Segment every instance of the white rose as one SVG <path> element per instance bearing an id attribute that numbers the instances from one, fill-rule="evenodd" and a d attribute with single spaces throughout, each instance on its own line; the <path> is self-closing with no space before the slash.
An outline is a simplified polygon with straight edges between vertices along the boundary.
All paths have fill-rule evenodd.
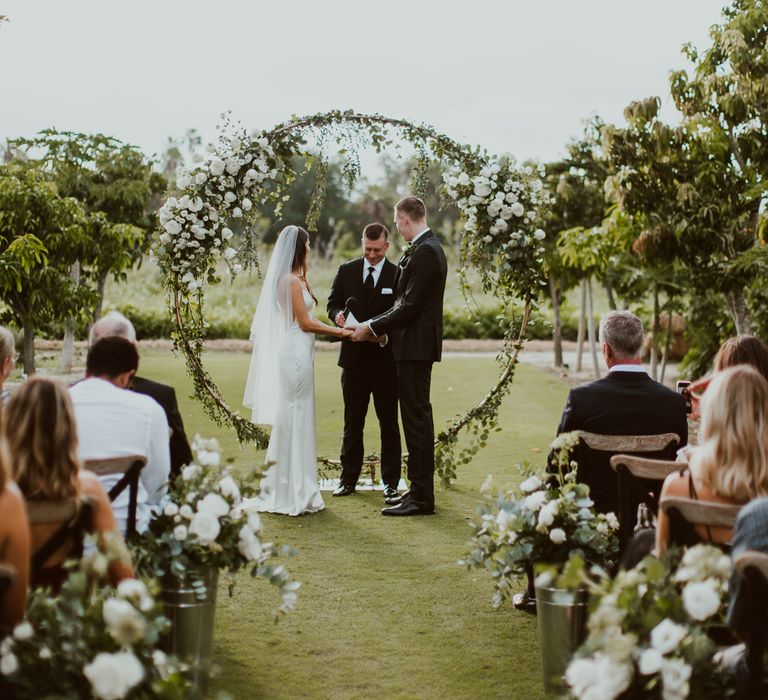
<path id="1" fill-rule="evenodd" d="M 228 228 L 224 228 L 222 231 L 222 238 L 225 240 L 230 240 L 233 236 L 234 235 L 232 231 Z"/>
<path id="2" fill-rule="evenodd" d="M 462 172 L 458 177 L 458 181 L 459 185 L 465 186 L 469 184 L 470 183 L 470 179 L 467 173 Z"/>
<path id="3" fill-rule="evenodd" d="M 501 531 L 505 531 L 509 529 L 509 525 L 514 519 L 514 515 L 508 511 L 501 509 L 496 516 L 495 521 L 497 525 Z"/>
<path id="4" fill-rule="evenodd" d="M 197 454 L 197 461 L 203 466 L 218 467 L 220 463 L 220 455 L 218 452 L 201 449 Z"/>
<path id="5" fill-rule="evenodd" d="M 551 501 L 542 507 L 539 513 L 537 525 L 537 530 L 544 533 L 553 524 L 555 515 L 558 507 L 557 501 Z"/>
<path id="6" fill-rule="evenodd" d="M 598 655 L 598 662 L 596 670 L 596 676 L 597 686 L 605 691 L 605 695 L 602 697 L 616 698 L 628 688 L 631 682 L 633 674 L 633 667 L 631 663 L 623 663 L 617 662 L 605 655 Z"/>
<path id="7" fill-rule="evenodd" d="M 651 645 L 664 655 L 674 650 L 686 635 L 687 631 L 685 627 L 677 624 L 666 618 L 651 631 Z"/>
<path id="8" fill-rule="evenodd" d="M 113 653 L 100 653 L 88 664 L 84 667 L 83 672 L 91 684 L 94 695 L 102 700 L 119 700 L 125 697 L 131 689 L 140 683 L 144 677 L 144 668 L 132 652 L 128 651 Z"/>
<path id="9" fill-rule="evenodd" d="M 146 620 L 136 608 L 127 601 L 117 598 L 110 598 L 104 603 L 102 614 L 109 633 L 119 645 L 128 646 L 144 638 L 147 627 Z"/>
<path id="10" fill-rule="evenodd" d="M 512 213 L 516 216 L 519 217 L 523 216 L 524 210 L 523 205 L 519 202 L 514 202 L 511 206 Z"/>
<path id="11" fill-rule="evenodd" d="M 687 613 L 693 618 L 697 620 L 702 621 L 714 615 L 720 609 L 720 599 L 712 583 L 706 582 L 693 582 L 687 584 L 684 588 L 682 594 L 684 607 Z"/>
<path id="12" fill-rule="evenodd" d="M 242 206 L 243 210 L 248 211 L 253 207 L 252 203 L 250 199 L 246 198 L 244 198 L 242 202 Z"/>
<path id="13" fill-rule="evenodd" d="M 230 203 L 230 204 L 236 201 L 236 195 L 231 191 L 227 191 L 224 196 L 224 198 L 225 202 Z"/>
<path id="14" fill-rule="evenodd" d="M 663 658 L 660 652 L 654 648 L 647 648 L 641 653 L 638 666 L 639 670 L 642 675 L 651 675 L 659 672 L 662 666 Z"/>
<path id="15" fill-rule="evenodd" d="M 12 653 L 8 653 L 0 658 L 0 672 L 3 675 L 8 676 L 16 672 L 19 667 L 18 658 Z"/>
<path id="16" fill-rule="evenodd" d="M 691 675 L 691 667 L 679 659 L 663 659 L 661 670 L 664 700 L 676 700 L 679 698 L 687 698 L 689 689 L 688 682 Z"/>
<path id="17" fill-rule="evenodd" d="M 23 641 L 31 639 L 34 635 L 34 630 L 32 626 L 29 622 L 25 621 L 16 626 L 13 631 L 13 637 L 19 641 Z"/>
<path id="18" fill-rule="evenodd" d="M 250 561 L 257 561 L 262 555 L 263 550 L 260 542 L 251 528 L 246 525 L 241 528 L 239 534 L 238 550 L 244 558 Z"/>
<path id="19" fill-rule="evenodd" d="M 198 186 L 199 185 L 203 184 L 206 180 L 206 174 L 203 172 L 198 172 L 195 176 L 195 182 Z"/>
<path id="20" fill-rule="evenodd" d="M 252 513 L 248 515 L 247 523 L 253 532 L 258 533 L 261 527 L 261 521 L 260 517 L 258 513 Z"/>
<path id="21" fill-rule="evenodd" d="M 189 504 L 185 504 L 180 507 L 179 514 L 183 517 L 187 519 L 191 519 L 194 513 L 192 509 Z"/>
<path id="22" fill-rule="evenodd" d="M 235 218 L 241 218 L 243 215 L 242 209 L 239 207 L 235 207 L 232 212 L 232 217 Z"/>
<path id="23" fill-rule="evenodd" d="M 560 528 L 555 528 L 551 530 L 549 537 L 551 541 L 556 545 L 560 545 L 566 541 L 566 533 Z"/>
<path id="24" fill-rule="evenodd" d="M 547 501 L 548 497 L 546 492 L 542 491 L 538 491 L 526 497 L 524 503 L 524 508 L 532 512 L 537 512 Z"/>
<path id="25" fill-rule="evenodd" d="M 610 528 L 616 530 L 619 528 L 619 522 L 614 512 L 610 512 L 606 514 L 606 520 Z"/>
<path id="26" fill-rule="evenodd" d="M 488 179 L 484 177 L 479 176 L 473 179 L 474 188 L 473 191 L 475 196 L 481 198 L 485 198 L 491 193 L 492 189 Z"/>
<path id="27" fill-rule="evenodd" d="M 241 264 L 237 263 L 233 265 L 232 270 L 234 274 L 238 274 L 243 271 L 241 270 L 243 269 Z"/>
<path id="28" fill-rule="evenodd" d="M 180 542 L 186 540 L 188 534 L 188 530 L 186 526 L 182 524 L 176 526 L 173 530 L 173 538 Z"/>
<path id="29" fill-rule="evenodd" d="M 47 646 L 43 646 L 39 652 L 39 658 L 43 660 L 47 660 L 52 658 L 52 654 L 51 650 Z"/>
<path id="30" fill-rule="evenodd" d="M 540 241 L 545 239 L 546 237 L 546 233 L 541 229 L 537 229 L 534 233 L 534 235 L 535 239 Z"/>
<path id="31" fill-rule="evenodd" d="M 236 256 L 236 250 L 233 248 L 229 247 L 227 248 L 226 248 L 223 254 L 224 258 L 227 260 L 229 260 Z"/>
<path id="32" fill-rule="evenodd" d="M 217 517 L 221 517 L 229 513 L 229 504 L 218 493 L 209 493 L 197 503 L 197 511 L 209 513 Z"/>
<path id="33" fill-rule="evenodd" d="M 166 233 L 162 233 L 161 235 L 160 233 L 159 239 L 161 243 L 166 244 L 170 242 L 171 238 L 170 234 Z"/>
<path id="34" fill-rule="evenodd" d="M 165 231 L 171 236 L 177 236 L 181 231 L 181 226 L 175 219 L 171 219 L 164 224 Z"/>
<path id="35" fill-rule="evenodd" d="M 530 493 L 537 490 L 541 487 L 542 483 L 539 477 L 533 474 L 520 484 L 520 488 L 523 493 Z"/>
<path id="36" fill-rule="evenodd" d="M 141 580 L 131 578 L 122 580 L 118 585 L 116 591 L 121 598 L 132 600 L 138 600 L 148 596 L 149 594 L 145 584 Z"/>
<path id="37" fill-rule="evenodd" d="M 565 679 L 567 683 L 572 689 L 576 697 L 582 697 L 586 689 L 590 687 L 595 680 L 595 661 L 589 658 L 577 658 L 568 665 L 565 675 Z"/>
<path id="38" fill-rule="evenodd" d="M 167 504 L 163 511 L 166 516 L 172 517 L 178 514 L 179 508 L 177 504 L 171 502 L 171 503 Z"/>
<path id="39" fill-rule="evenodd" d="M 487 235 L 483 237 L 484 242 L 489 243 L 490 243 L 493 241 L 493 237 L 491 235 Z"/>
<path id="40" fill-rule="evenodd" d="M 212 158 L 209 166 L 209 170 L 211 174 L 217 177 L 223 174 L 226 166 L 225 162 L 221 159 L 217 157 Z"/>
<path id="41" fill-rule="evenodd" d="M 240 495 L 240 491 L 238 486 L 234 479 L 231 476 L 227 475 L 219 481 L 218 487 L 220 492 L 225 496 L 235 499 L 239 499 Z"/>
<path id="42" fill-rule="evenodd" d="M 195 478 L 199 475 L 200 471 L 199 465 L 193 463 L 188 465 L 183 468 L 181 473 L 183 481 L 189 481 Z M 188 280 L 186 278 L 188 274 L 190 277 L 194 277 L 188 271 L 182 279 L 182 282 L 187 282 Z"/>
<path id="43" fill-rule="evenodd" d="M 216 516 L 209 512 L 203 511 L 195 514 L 190 523 L 189 532 L 197 537 L 198 541 L 204 546 L 213 543 L 216 539 L 220 532 L 220 525 Z"/>
<path id="44" fill-rule="evenodd" d="M 13 637 L 9 635 L 4 638 L 0 644 L 0 656 L 8 654 L 12 650 L 14 646 L 14 642 Z"/>

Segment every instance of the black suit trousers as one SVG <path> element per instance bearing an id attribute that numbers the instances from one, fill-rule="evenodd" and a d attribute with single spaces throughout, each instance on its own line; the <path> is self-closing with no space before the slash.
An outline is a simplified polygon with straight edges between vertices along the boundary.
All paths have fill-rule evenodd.
<path id="1" fill-rule="evenodd" d="M 408 455 L 408 478 L 410 482 L 410 498 L 417 503 L 430 507 L 434 507 L 434 425 L 430 398 L 432 362 L 420 361 L 402 361 L 397 363 L 397 382 L 403 431 Z"/>
<path id="2" fill-rule="evenodd" d="M 385 484 L 396 488 L 400 480 L 401 458 L 401 447 L 398 417 L 397 377 L 394 364 L 390 361 L 373 367 L 368 363 L 361 362 L 342 370 L 341 380 L 344 403 L 344 428 L 341 455 L 342 470 L 341 483 L 354 486 L 360 477 L 364 455 L 363 432 L 370 399 L 373 395 L 374 408 L 379 422 L 381 441 L 381 478 Z"/>

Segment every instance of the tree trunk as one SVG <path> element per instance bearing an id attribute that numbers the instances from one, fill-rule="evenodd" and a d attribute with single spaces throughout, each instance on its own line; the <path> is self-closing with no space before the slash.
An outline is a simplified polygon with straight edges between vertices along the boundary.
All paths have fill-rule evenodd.
<path id="1" fill-rule="evenodd" d="M 580 372 L 582 368 L 583 347 L 585 334 L 586 310 L 587 279 L 581 281 L 581 295 L 579 311 L 579 318 L 577 340 L 576 371 Z"/>
<path id="2" fill-rule="evenodd" d="M 650 356 L 650 372 L 652 379 L 657 380 L 658 372 L 658 355 L 657 344 L 660 328 L 660 315 L 659 292 L 658 282 L 653 284 L 653 307 L 652 330 Z"/>
<path id="3" fill-rule="evenodd" d="M 737 334 L 747 334 L 751 333 L 751 326 L 750 313 L 744 295 L 743 290 L 739 289 L 725 295 L 729 311 L 733 318 Z"/>
<path id="4" fill-rule="evenodd" d="M 563 366 L 561 317 L 560 309 L 561 301 L 561 292 L 558 280 L 552 275 L 549 276 L 549 284 L 553 314 L 553 339 L 554 361 L 554 368 L 560 368 Z"/>
<path id="5" fill-rule="evenodd" d="M 70 317 L 65 320 L 65 331 L 63 341 L 62 352 L 60 358 L 60 370 L 68 373 L 72 371 L 74 359 L 74 349 L 76 318 Z M 70 276 L 76 286 L 79 286 L 80 274 L 80 264 L 78 260 L 70 267 Z"/>
<path id="6" fill-rule="evenodd" d="M 93 324 L 101 317 L 106 282 L 108 277 L 108 271 L 104 271 L 99 273 L 97 281 L 97 295 L 96 302 L 93 313 Z"/>
<path id="7" fill-rule="evenodd" d="M 606 275 L 604 282 L 604 288 L 606 293 L 609 306 L 610 310 L 616 310 L 617 307 L 613 291 L 613 284 L 612 279 L 610 275 Z"/>
<path id="8" fill-rule="evenodd" d="M 662 383 L 664 382 L 669 353 L 671 345 L 672 333 L 672 325 L 673 313 L 671 309 L 667 316 L 667 328 L 660 375 L 659 381 Z"/>
<path id="9" fill-rule="evenodd" d="M 23 340 L 23 347 L 22 356 L 24 373 L 29 376 L 36 373 L 35 361 L 34 342 L 35 332 L 33 320 L 31 314 L 22 317 Z"/>
<path id="10" fill-rule="evenodd" d="M 588 312 L 588 333 L 590 350 L 592 355 L 594 372 L 596 378 L 600 378 L 601 374 L 596 349 L 596 340 L 592 292 L 591 277 L 587 282 Z"/>

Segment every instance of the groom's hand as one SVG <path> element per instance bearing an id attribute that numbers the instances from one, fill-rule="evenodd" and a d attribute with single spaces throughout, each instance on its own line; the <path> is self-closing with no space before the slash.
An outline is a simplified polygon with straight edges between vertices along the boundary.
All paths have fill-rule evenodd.
<path id="1" fill-rule="evenodd" d="M 374 337 L 372 333 L 371 333 L 367 324 L 361 324 L 355 328 L 351 337 L 351 341 L 358 342 L 365 341 L 372 337 Z"/>
<path id="2" fill-rule="evenodd" d="M 345 325 L 346 320 L 343 312 L 339 312 L 334 319 L 335 324 L 340 327 L 344 327 Z"/>

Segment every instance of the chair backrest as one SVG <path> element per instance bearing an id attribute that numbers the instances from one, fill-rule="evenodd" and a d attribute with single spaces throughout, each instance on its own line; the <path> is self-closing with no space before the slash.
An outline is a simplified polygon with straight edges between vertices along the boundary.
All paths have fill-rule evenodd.
<path id="1" fill-rule="evenodd" d="M 660 506 L 665 512 L 669 519 L 669 543 L 681 546 L 689 546 L 702 539 L 693 533 L 692 526 L 733 529 L 739 512 L 742 506 L 738 505 L 726 504 L 681 497 L 667 497 L 660 500 Z"/>
<path id="2" fill-rule="evenodd" d="M 610 464 L 617 474 L 618 493 L 619 549 L 621 555 L 632 536 L 637 515 L 638 504 L 644 503 L 655 516 L 658 512 L 657 492 L 660 492 L 660 486 L 669 474 L 679 470 L 682 465 L 671 461 L 651 459 L 622 454 L 611 457 Z"/>
<path id="3" fill-rule="evenodd" d="M 31 555 L 30 580 L 34 583 L 39 577 L 50 557 L 64 545 L 70 543 L 70 555 L 76 557 L 82 554 L 84 533 L 92 528 L 94 502 L 88 497 L 80 496 L 57 500 L 28 499 L 26 503 L 28 518 L 30 526 L 58 524 L 59 525 L 42 545 Z"/>
<path id="4" fill-rule="evenodd" d="M 122 474 L 122 476 L 110 490 L 108 496 L 113 502 L 125 489 L 129 487 L 129 503 L 125 537 L 128 537 L 136 531 L 136 516 L 139 478 L 141 470 L 147 463 L 147 458 L 142 455 L 131 455 L 119 457 L 84 460 L 84 466 L 99 476 Z"/>
<path id="5" fill-rule="evenodd" d="M 764 658 L 765 650 L 768 645 L 768 608 L 765 603 L 768 598 L 768 554 L 755 551 L 745 551 L 734 560 L 734 568 L 744 581 L 748 597 L 750 612 L 748 620 L 747 645 L 747 664 L 749 679 L 750 697 L 756 698 L 764 696 Z"/>
<path id="6" fill-rule="evenodd" d="M 676 433 L 667 433 L 652 435 L 607 435 L 578 430 L 577 432 L 586 445 L 593 450 L 621 453 L 634 453 L 659 452 L 679 443 L 680 439 Z"/>

